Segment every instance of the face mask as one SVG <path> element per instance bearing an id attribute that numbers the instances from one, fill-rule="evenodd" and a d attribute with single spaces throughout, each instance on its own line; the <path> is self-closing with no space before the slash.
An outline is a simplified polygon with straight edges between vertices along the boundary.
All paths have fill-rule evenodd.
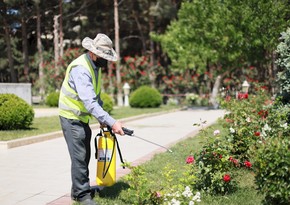
<path id="1" fill-rule="evenodd" d="M 102 58 L 97 58 L 97 60 L 95 61 L 93 61 L 96 67 L 103 67 L 101 68 L 107 67 L 107 60 L 106 60 Z"/>

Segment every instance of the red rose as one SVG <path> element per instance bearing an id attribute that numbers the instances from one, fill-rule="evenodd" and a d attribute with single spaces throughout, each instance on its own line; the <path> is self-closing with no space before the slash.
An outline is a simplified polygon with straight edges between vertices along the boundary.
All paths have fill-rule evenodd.
<path id="1" fill-rule="evenodd" d="M 244 164 L 247 168 L 251 168 L 252 166 L 252 165 L 249 161 L 245 161 Z"/>
<path id="2" fill-rule="evenodd" d="M 228 158 L 230 159 L 228 160 L 233 161 L 233 157 L 232 156 Z"/>
<path id="3" fill-rule="evenodd" d="M 228 182 L 232 179 L 231 178 L 229 174 L 225 174 L 223 177 L 223 180 L 226 182 Z"/>
<path id="4" fill-rule="evenodd" d="M 248 99 L 248 93 L 238 93 L 238 99 Z"/>
<path id="5" fill-rule="evenodd" d="M 260 132 L 255 132 L 254 135 L 256 136 L 260 136 Z"/>
<path id="6" fill-rule="evenodd" d="M 263 119 L 265 119 L 268 115 L 268 111 L 266 110 L 260 110 L 258 113 L 259 116 Z"/>
<path id="7" fill-rule="evenodd" d="M 187 165 L 188 164 L 190 164 L 194 163 L 194 157 L 192 156 L 188 156 L 186 160 Z"/>

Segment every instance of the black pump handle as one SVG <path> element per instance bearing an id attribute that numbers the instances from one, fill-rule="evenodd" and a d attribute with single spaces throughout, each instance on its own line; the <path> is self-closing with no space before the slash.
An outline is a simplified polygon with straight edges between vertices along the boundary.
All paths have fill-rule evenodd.
<path id="1" fill-rule="evenodd" d="M 124 127 L 122 127 L 122 129 L 124 133 L 125 134 L 131 136 L 134 134 L 134 131 Z"/>

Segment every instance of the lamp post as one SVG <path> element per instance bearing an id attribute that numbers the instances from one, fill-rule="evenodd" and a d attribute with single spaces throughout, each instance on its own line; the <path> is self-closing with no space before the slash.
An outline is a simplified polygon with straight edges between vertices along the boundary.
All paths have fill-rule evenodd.
<path id="1" fill-rule="evenodd" d="M 242 85 L 242 92 L 244 93 L 248 93 L 248 90 L 250 86 L 250 84 L 245 80 Z"/>
<path id="2" fill-rule="evenodd" d="M 124 106 L 129 106 L 129 96 L 128 98 L 130 91 L 130 87 L 128 83 L 126 82 L 123 87 L 124 93 Z"/>

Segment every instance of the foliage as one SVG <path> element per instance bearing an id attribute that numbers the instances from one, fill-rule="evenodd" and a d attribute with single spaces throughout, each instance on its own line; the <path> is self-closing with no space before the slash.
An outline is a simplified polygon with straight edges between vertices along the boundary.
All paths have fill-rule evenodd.
<path id="1" fill-rule="evenodd" d="M 234 167 L 233 173 L 228 173 L 238 184 L 238 189 L 234 193 L 226 195 L 212 195 L 208 194 L 202 190 L 196 190 L 195 186 L 195 182 L 197 178 L 196 173 L 192 168 L 196 163 L 194 155 L 205 143 L 205 136 L 211 137 L 213 132 L 217 135 L 217 130 L 220 130 L 220 136 L 226 136 L 226 129 L 223 129 L 221 122 L 218 123 L 205 129 L 195 136 L 184 140 L 171 147 L 172 153 L 167 152 L 154 155 L 152 159 L 143 164 L 139 165 L 138 169 L 142 170 L 139 175 L 134 174 L 134 182 L 126 180 L 124 176 L 114 185 L 101 191 L 99 196 L 94 199 L 101 204 L 118 204 L 122 205 L 133 204 L 158 204 L 162 205 L 175 204 L 198 204 L 203 205 L 210 204 L 214 205 L 237 204 L 242 201 L 250 205 L 261 204 L 263 195 L 256 192 L 254 181 L 254 175 L 251 168 L 246 167 L 242 162 L 239 169 Z M 136 190 L 132 190 L 133 184 L 137 184 L 143 182 L 147 182 L 139 187 L 133 186 L 144 190 L 139 190 L 140 193 L 148 192 L 148 196 L 140 195 L 140 203 L 136 203 L 136 195 L 132 196 L 134 201 L 130 200 L 132 194 L 136 194 Z M 222 176 L 222 180 L 228 180 L 228 176 Z M 200 196 L 199 201 L 197 196 Z"/>
<path id="2" fill-rule="evenodd" d="M 145 85 L 150 85 L 149 73 L 150 69 L 153 65 L 150 64 L 148 56 L 137 56 L 133 57 L 127 56 L 125 57 L 124 58 L 124 64 L 121 65 L 121 70 L 122 80 L 125 82 L 129 83 L 130 86 L 133 91 L 137 89 L 139 87 Z M 155 70 L 157 71 L 161 69 L 160 67 Z"/>
<path id="3" fill-rule="evenodd" d="M 102 92 L 100 97 L 101 97 L 102 102 L 103 100 L 103 108 L 106 112 L 111 113 L 111 112 L 113 109 L 114 102 L 112 98 L 107 94 Z"/>
<path id="4" fill-rule="evenodd" d="M 189 186 L 185 186 L 184 189 L 182 189 L 173 193 L 169 193 L 165 195 L 164 200 L 165 203 L 163 204 L 173 205 L 178 204 L 182 205 L 193 204 L 196 202 L 201 202 L 201 193 L 197 191 L 195 195 Z"/>
<path id="5" fill-rule="evenodd" d="M 289 170 L 290 164 L 290 146 L 289 135 L 283 139 L 279 138 L 274 138 L 270 139 L 258 149 L 256 155 L 254 159 L 254 168 L 256 175 L 256 183 L 260 192 L 265 194 L 264 204 L 276 204 L 285 205 L 290 203 L 290 174 Z"/>
<path id="6" fill-rule="evenodd" d="M 22 99 L 17 96 L 13 94 L 0 94 L 0 130 L 8 130 L 25 129 L 29 128 L 29 127 L 32 123 L 34 116 L 34 112 L 32 106 L 31 106 Z"/>
<path id="7" fill-rule="evenodd" d="M 158 107 L 162 104 L 162 97 L 160 93 L 155 89 L 148 86 L 141 86 L 141 87 L 134 91 L 131 95 L 129 99 L 130 106 L 135 107 L 141 108 Z"/>
<path id="8" fill-rule="evenodd" d="M 252 168 L 252 163 L 256 175 L 255 178 L 260 193 L 265 193 L 264 204 L 288 204 L 290 196 L 289 187 L 289 174 L 288 170 L 289 166 L 289 138 L 290 130 L 288 125 L 289 119 L 289 105 L 284 105 L 278 100 L 272 102 L 267 95 L 266 91 L 262 89 L 254 95 L 250 95 L 246 98 L 226 100 L 223 105 L 231 112 L 225 116 L 225 127 L 229 128 L 229 134 L 226 138 L 229 142 L 233 143 L 233 149 L 230 151 L 237 156 L 239 160 L 244 160 L 243 164 L 247 167 Z"/>
<path id="9" fill-rule="evenodd" d="M 2 26 L 0 29 L 3 36 L 11 36 L 11 38 L 17 39 L 17 43 L 12 48 L 12 58 L 16 59 L 16 52 L 18 52 L 17 57 L 17 61 L 14 61 L 14 65 L 17 69 L 19 79 L 28 82 L 23 76 L 23 67 L 24 44 L 27 43 L 27 47 L 29 58 L 35 60 L 34 56 L 37 52 L 37 45 L 39 39 L 42 44 L 42 52 L 50 51 L 53 56 L 54 49 L 50 49 L 54 47 L 53 31 L 54 27 L 54 17 L 59 16 L 59 30 L 58 37 L 63 31 L 64 42 L 59 47 L 69 48 L 80 47 L 81 41 L 84 37 L 94 38 L 97 33 L 105 31 L 114 42 L 114 26 L 113 9 L 114 5 L 113 1 L 107 1 L 103 0 L 97 1 L 74 1 L 76 0 L 64 1 L 52 0 L 48 2 L 42 1 L 19 1 L 9 0 L 1 3 L 1 17 L 0 21 Z M 164 31 L 171 19 L 175 18 L 180 4 L 181 0 L 172 1 L 162 0 L 144 1 L 146 0 L 136 0 L 138 1 L 119 2 L 118 6 L 119 10 L 120 37 L 121 41 L 120 46 L 121 51 L 120 56 L 137 55 L 144 55 L 151 53 L 155 60 L 158 58 L 163 58 L 160 50 L 156 51 L 158 47 L 150 47 L 151 41 L 148 33 L 152 30 Z M 2 67 L 3 63 L 8 64 L 7 58 L 1 58 L 0 67 L 4 68 L 0 70 L 0 81 L 8 82 L 11 80 L 9 66 Z M 29 74 L 34 76 L 33 80 L 38 79 L 38 62 L 34 65 L 30 64 Z M 39 7 L 41 25 L 40 34 L 41 38 L 37 38 L 36 20 L 38 5 Z M 8 50 L 8 41 L 0 41 L 1 56 L 7 56 Z M 97 13 L 95 8 L 100 8 Z M 106 20 L 106 24 L 101 23 Z M 63 24 L 60 24 L 61 19 Z M 24 31 L 26 27 L 26 34 Z"/>
<path id="10" fill-rule="evenodd" d="M 232 144 L 224 140 L 219 138 L 220 132 L 219 130 L 214 130 L 214 138 L 208 137 L 207 143 L 205 144 L 197 155 L 196 162 L 193 167 L 194 172 L 196 172 L 196 188 L 199 190 L 203 190 L 210 194 L 222 194 L 222 195 L 231 193 L 237 190 L 237 182 L 233 179 L 235 178 L 232 168 L 240 166 L 239 162 L 231 156 Z"/>
<path id="11" fill-rule="evenodd" d="M 289 13 L 289 4 L 284 1 L 262 1 L 258 0 L 246 1 L 239 1 L 234 3 L 230 0 L 220 1 L 216 0 L 212 1 L 202 0 L 200 1 L 183 1 L 180 9 L 178 12 L 178 19 L 171 22 L 164 34 L 160 34 L 152 33 L 152 38 L 161 44 L 163 49 L 168 55 L 172 62 L 172 66 L 177 69 L 191 69 L 195 70 L 200 74 L 210 70 L 214 70 L 214 79 L 218 75 L 223 75 L 223 77 L 232 78 L 229 74 L 234 71 L 253 66 L 258 68 L 260 81 L 266 81 L 266 77 L 270 76 L 269 85 L 274 76 L 271 72 L 272 53 L 274 52 L 277 42 L 277 37 L 288 25 L 287 13 Z M 237 75 L 235 77 L 238 79 L 245 76 Z"/>
<path id="12" fill-rule="evenodd" d="M 267 105 L 269 102 L 269 97 L 266 91 L 262 89 L 259 90 L 261 91 L 257 91 L 257 94 L 248 95 L 248 98 L 235 99 L 225 100 L 221 102 L 221 107 L 226 109 L 230 112 L 224 116 L 224 126 L 229 130 L 229 134 L 226 139 L 233 145 L 232 154 L 238 156 L 240 160 L 249 160 L 249 155 L 248 151 L 251 146 L 257 142 L 262 140 L 266 135 L 267 129 L 264 129 L 264 135 L 261 134 L 263 130 L 262 128 L 265 126 L 267 127 L 267 122 L 266 117 L 268 116 L 269 110 Z"/>
<path id="13" fill-rule="evenodd" d="M 187 94 L 186 95 L 186 99 L 188 102 L 188 103 L 193 105 L 197 103 L 196 102 L 199 97 L 197 94 L 193 93 L 189 93 Z"/>
<path id="14" fill-rule="evenodd" d="M 277 52 L 277 58 L 276 63 L 279 68 L 279 71 L 277 75 L 277 80 L 280 87 L 280 94 L 284 103 L 289 103 L 290 101 L 290 48 L 290 28 L 289 28 L 285 31 L 287 32 L 282 32 L 280 39 L 281 41 L 277 47 L 276 54 Z"/>
<path id="15" fill-rule="evenodd" d="M 133 166 L 129 164 L 131 163 L 125 163 L 124 166 L 130 169 L 131 173 L 130 174 L 125 176 L 125 181 L 129 183 L 130 187 L 128 190 L 127 195 L 123 200 L 131 204 L 147 204 L 149 200 L 150 194 L 150 192 L 147 187 L 148 185 L 148 180 L 144 175 L 145 173 L 142 167 L 138 166 Z"/>
<path id="16" fill-rule="evenodd" d="M 55 91 L 60 89 L 62 82 L 64 78 L 67 66 L 76 58 L 82 54 L 82 49 L 78 49 L 78 48 L 73 49 L 69 48 L 70 49 L 65 50 L 63 57 L 56 63 L 54 60 L 50 59 L 44 62 L 44 72 L 45 76 L 44 78 L 46 83 L 45 85 L 45 89 L 47 93 Z M 55 66 L 57 66 L 59 71 L 60 72 L 57 72 Z"/>
<path id="17" fill-rule="evenodd" d="M 51 94 L 50 92 L 46 98 L 45 104 L 51 107 L 57 107 L 58 105 L 60 92 L 51 92 Z"/>
<path id="18" fill-rule="evenodd" d="M 129 184 L 128 195 L 123 200 L 128 203 L 133 204 L 152 204 L 156 205 L 161 204 L 167 204 L 171 205 L 178 204 L 183 205 L 201 201 L 201 195 L 198 191 L 194 196 L 193 191 L 195 191 L 191 189 L 192 181 L 195 177 L 192 173 L 188 164 L 183 165 L 184 171 L 181 177 L 176 181 L 180 182 L 175 185 L 174 183 L 176 170 L 174 169 L 172 165 L 168 165 L 162 168 L 160 177 L 165 179 L 165 183 L 154 183 L 158 184 L 156 190 L 149 189 L 151 183 L 153 182 L 149 182 L 145 175 L 144 168 L 141 166 L 133 166 L 129 163 L 125 163 L 125 166 L 131 169 L 131 173 L 123 178 Z"/>

